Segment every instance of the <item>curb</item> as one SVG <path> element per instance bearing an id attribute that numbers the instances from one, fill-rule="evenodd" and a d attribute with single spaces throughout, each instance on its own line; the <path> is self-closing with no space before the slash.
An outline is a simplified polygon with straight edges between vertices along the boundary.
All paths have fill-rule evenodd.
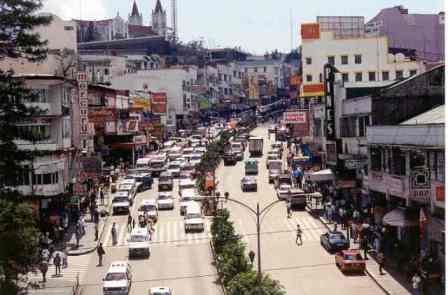
<path id="1" fill-rule="evenodd" d="M 215 264 L 216 266 L 217 264 L 216 253 L 214 248 L 213 246 L 213 242 L 210 240 L 209 244 L 212 252 L 213 257 Z M 225 295 L 227 295 L 227 290 L 226 290 L 222 281 L 219 274 L 218 275 L 218 280 L 222 290 L 222 293 Z"/>
<path id="2" fill-rule="evenodd" d="M 367 274 L 375 283 L 385 294 L 389 295 L 393 295 L 392 293 L 388 291 L 385 287 L 381 285 L 378 281 L 368 269 L 366 267 L 365 271 Z M 320 215 L 318 218 L 321 223 L 329 230 L 331 230 L 329 223 L 327 223 Z M 311 214 L 310 208 L 307 205 L 306 207 L 306 211 Z M 371 255 L 368 254 L 369 259 L 374 260 L 371 256 Z"/>

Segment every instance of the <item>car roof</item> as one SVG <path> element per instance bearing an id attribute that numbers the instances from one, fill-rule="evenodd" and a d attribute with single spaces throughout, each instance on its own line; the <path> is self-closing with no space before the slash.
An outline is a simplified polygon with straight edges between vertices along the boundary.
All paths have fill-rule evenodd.
<path id="1" fill-rule="evenodd" d="M 126 272 L 126 271 L 129 266 L 129 264 L 125 261 L 115 261 L 111 263 L 108 270 L 108 273 L 119 273 Z"/>
<path id="2" fill-rule="evenodd" d="M 150 292 L 166 291 L 170 291 L 171 293 L 171 289 L 168 287 L 152 287 L 151 289 L 150 287 Z"/>
<path id="3" fill-rule="evenodd" d="M 148 235 L 148 233 L 147 229 L 139 227 L 136 227 L 132 230 L 131 235 L 144 235 L 144 236 Z"/>
<path id="4" fill-rule="evenodd" d="M 141 205 L 156 205 L 156 200 L 154 199 L 144 199 L 143 201 L 142 199 Z"/>
<path id="5" fill-rule="evenodd" d="M 114 198 L 117 197 L 128 197 L 129 193 L 128 191 L 117 191 L 114 196 Z"/>
<path id="6" fill-rule="evenodd" d="M 351 249 L 347 250 L 342 250 L 342 253 L 345 255 L 355 255 L 360 254 L 360 251 L 356 249 Z"/>

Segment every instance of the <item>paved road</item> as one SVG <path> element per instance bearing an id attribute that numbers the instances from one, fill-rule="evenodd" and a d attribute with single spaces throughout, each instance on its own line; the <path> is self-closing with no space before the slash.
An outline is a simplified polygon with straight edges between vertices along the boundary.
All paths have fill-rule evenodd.
<path id="1" fill-rule="evenodd" d="M 134 259 L 130 260 L 133 273 L 133 281 L 130 294 L 148 294 L 149 287 L 162 286 L 172 287 L 174 294 L 183 294 L 187 295 L 208 294 L 214 295 L 222 294 L 220 287 L 214 283 L 217 277 L 216 270 L 212 264 L 212 258 L 209 243 L 210 232 L 209 227 L 212 220 L 206 219 L 207 229 L 202 233 L 193 233 L 185 234 L 184 229 L 183 217 L 179 215 L 178 190 L 178 181 L 175 179 L 173 194 L 176 200 L 175 209 L 159 211 L 159 220 L 156 225 L 156 230 L 153 236 L 151 251 L 151 257 L 147 259 Z M 95 253 L 84 258 L 88 266 L 81 279 L 81 283 L 85 294 L 102 294 L 102 281 L 108 266 L 112 261 L 121 260 L 129 260 L 127 244 L 128 232 L 126 228 L 127 220 L 127 215 L 110 217 L 106 226 L 103 241 L 106 253 L 103 263 L 104 267 L 97 267 L 97 257 Z M 152 189 L 138 194 L 132 208 L 132 215 L 136 219 L 138 206 L 144 199 L 157 197 L 157 180 Z M 113 222 L 116 222 L 118 237 L 118 244 L 113 247 L 110 232 Z"/>
<path id="2" fill-rule="evenodd" d="M 287 294 L 301 294 L 305 295 L 326 294 L 336 295 L 341 294 L 361 294 L 366 295 L 383 293 L 368 276 L 347 276 L 342 274 L 334 264 L 334 256 L 329 254 L 321 247 L 319 242 L 320 234 L 327 230 L 324 226 L 305 211 L 295 211 L 291 219 L 286 218 L 286 207 L 283 201 L 273 206 L 267 215 L 263 218 L 262 225 L 261 249 L 262 253 L 262 269 L 267 272 L 275 279 L 279 280 L 286 289 Z M 239 162 L 236 166 L 225 166 L 221 165 L 217 172 L 219 180 L 219 188 L 220 192 L 229 191 L 230 197 L 240 200 L 255 209 L 258 201 L 261 209 L 277 199 L 273 186 L 268 183 L 268 177 L 265 165 L 265 157 L 259 158 L 258 193 L 242 193 L 240 186 L 240 180 L 244 173 L 243 162 Z M 254 250 L 256 253 L 256 230 L 255 215 L 248 213 L 247 209 L 231 202 L 227 202 L 224 206 L 230 209 L 232 219 L 239 234 L 243 235 L 243 239 L 247 244 L 247 251 Z M 267 128 L 257 128 L 251 134 L 264 137 L 264 157 L 269 150 L 270 141 L 267 136 Z M 295 242 L 295 229 L 299 222 L 303 231 L 303 246 L 298 246 Z M 246 160 L 248 155 L 246 150 Z"/>

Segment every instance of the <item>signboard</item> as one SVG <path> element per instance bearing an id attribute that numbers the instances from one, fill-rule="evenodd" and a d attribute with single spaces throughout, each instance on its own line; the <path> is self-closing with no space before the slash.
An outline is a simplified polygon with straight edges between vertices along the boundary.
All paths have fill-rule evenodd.
<path id="1" fill-rule="evenodd" d="M 138 130 L 138 121 L 136 120 L 130 120 L 126 122 L 126 130 L 129 132 L 137 132 Z"/>
<path id="2" fill-rule="evenodd" d="M 361 160 L 349 159 L 344 161 L 344 165 L 346 169 L 353 170 L 362 168 L 367 165 L 367 160 Z"/>
<path id="3" fill-rule="evenodd" d="M 302 40 L 306 40 L 319 39 L 320 37 L 320 27 L 319 23 L 311 23 L 307 24 L 302 24 L 301 27 L 301 34 Z"/>
<path id="4" fill-rule="evenodd" d="M 424 202 L 428 202 L 430 198 L 431 194 L 431 190 L 429 189 L 421 189 L 417 190 L 411 190 L 410 193 L 410 197 L 415 200 L 418 201 Z"/>
<path id="5" fill-rule="evenodd" d="M 327 143 L 326 146 L 327 162 L 337 163 L 337 154 L 336 143 Z"/>
<path id="6" fill-rule="evenodd" d="M 147 139 L 145 135 L 137 135 L 133 137 L 133 143 L 138 144 L 147 144 Z"/>
<path id="7" fill-rule="evenodd" d="M 437 186 L 435 190 L 436 190 L 436 201 L 443 202 L 444 202 L 445 198 L 445 193 L 444 186 Z"/>
<path id="8" fill-rule="evenodd" d="M 152 98 L 151 96 L 152 101 L 151 108 L 153 113 L 158 114 L 166 114 L 167 110 L 167 96 L 165 92 L 161 92 L 157 93 L 152 93 Z"/>
<path id="9" fill-rule="evenodd" d="M 167 94 L 164 92 L 155 92 L 151 94 L 152 98 L 152 102 L 155 103 L 166 103 L 167 101 Z"/>
<path id="10" fill-rule="evenodd" d="M 283 120 L 285 124 L 303 124 L 307 123 L 307 116 L 306 112 L 300 111 L 297 111 L 293 112 L 285 112 L 283 115 Z"/>
<path id="11" fill-rule="evenodd" d="M 324 88 L 324 84 L 320 83 L 318 84 L 311 84 L 303 85 L 303 91 L 302 96 L 304 97 L 323 96 L 325 95 Z"/>
<path id="12" fill-rule="evenodd" d="M 80 157 L 79 159 L 81 170 L 85 173 L 101 173 L 102 169 L 102 160 L 98 157 Z"/>
<path id="13" fill-rule="evenodd" d="M 390 194 L 397 196 L 401 196 L 400 197 L 404 195 L 404 184 L 402 179 L 397 177 L 386 175 L 384 175 L 384 177 L 385 185 Z"/>
<path id="14" fill-rule="evenodd" d="M 295 74 L 291 76 L 290 81 L 290 85 L 293 86 L 297 86 L 301 85 L 302 81 L 302 79 L 300 75 L 296 74 Z"/>
<path id="15" fill-rule="evenodd" d="M 327 140 L 334 140 L 336 135 L 335 124 L 335 114 L 334 91 L 334 69 L 331 65 L 327 64 L 324 67 L 325 94 L 325 117 L 326 131 L 325 133 Z"/>
<path id="16" fill-rule="evenodd" d="M 133 107 L 136 108 L 141 108 L 145 111 L 150 111 L 151 109 L 151 107 L 150 100 L 146 98 L 140 98 L 134 97 L 133 100 Z"/>
<path id="17" fill-rule="evenodd" d="M 90 122 L 97 124 L 104 124 L 105 121 L 114 121 L 118 118 L 117 117 L 116 109 L 108 108 L 103 108 L 96 110 L 92 110 L 90 109 L 88 113 L 89 122 Z"/>
<path id="18" fill-rule="evenodd" d="M 166 114 L 167 110 L 166 104 L 153 103 L 152 106 L 152 112 L 155 114 Z"/>

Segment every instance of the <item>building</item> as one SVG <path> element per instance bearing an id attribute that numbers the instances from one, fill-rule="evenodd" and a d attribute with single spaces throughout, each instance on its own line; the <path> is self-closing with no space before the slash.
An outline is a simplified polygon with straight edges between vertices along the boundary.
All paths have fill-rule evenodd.
<path id="1" fill-rule="evenodd" d="M 353 38 L 359 38 L 364 36 L 364 16 L 317 16 L 316 21 L 320 26 L 321 31 L 326 32 L 333 32 L 336 39 Z"/>
<path id="2" fill-rule="evenodd" d="M 302 42 L 302 56 L 303 82 L 301 92 L 301 96 L 306 103 L 312 98 L 317 98 L 317 102 L 324 94 L 324 80 L 323 69 L 324 65 L 328 63 L 336 67 L 340 73 L 343 82 L 354 82 L 364 87 L 368 87 L 373 83 L 392 81 L 406 78 L 424 71 L 424 66 L 422 62 L 415 61 L 401 53 L 394 54 L 390 53 L 388 45 L 387 37 L 368 37 L 336 39 L 334 33 L 329 31 L 322 31 L 318 23 L 302 24 L 301 28 Z"/>
<path id="3" fill-rule="evenodd" d="M 397 241 L 402 252 L 409 257 L 423 253 L 428 254 L 433 254 L 443 262 L 438 267 L 443 267 L 445 256 L 445 238 L 444 234 L 445 222 L 445 130 L 445 106 L 441 105 L 396 125 L 370 126 L 367 130 L 369 157 L 369 192 L 374 209 L 376 222 L 386 227 L 385 234 L 381 235 L 381 241 L 385 248 L 389 248 L 388 244 Z M 395 254 L 390 252 L 390 256 Z"/>
<path id="4" fill-rule="evenodd" d="M 128 25 L 143 26 L 143 17 L 141 13 L 139 13 L 139 12 L 136 1 L 134 0 L 131 13 L 128 17 Z"/>
<path id="5" fill-rule="evenodd" d="M 160 36 L 165 38 L 166 36 L 167 38 L 167 17 L 166 12 L 162 7 L 160 0 L 157 0 L 155 9 L 152 12 L 152 27 L 154 31 L 155 32 Z"/>
<path id="6" fill-rule="evenodd" d="M 389 47 L 401 49 L 415 50 L 417 58 L 430 62 L 444 61 L 445 44 L 444 46 L 444 21 L 445 13 L 441 12 L 437 14 L 410 14 L 407 9 L 402 6 L 396 6 L 394 7 L 382 9 L 376 16 L 366 23 L 365 27 L 367 36 L 384 36 L 388 38 L 389 43 Z"/>

